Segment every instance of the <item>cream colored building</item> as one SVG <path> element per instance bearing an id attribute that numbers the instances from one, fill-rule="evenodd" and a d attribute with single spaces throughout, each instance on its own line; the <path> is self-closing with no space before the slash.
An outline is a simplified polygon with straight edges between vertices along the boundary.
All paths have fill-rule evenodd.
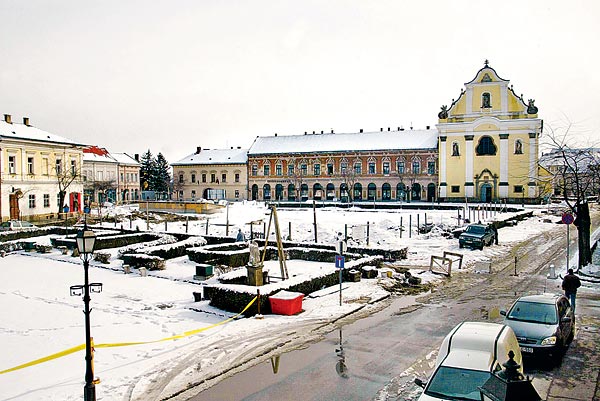
<path id="1" fill-rule="evenodd" d="M 247 187 L 247 149 L 236 148 L 211 150 L 198 147 L 195 153 L 189 155 L 177 162 L 171 164 L 173 171 L 173 199 L 185 201 L 194 201 L 202 199 L 238 201 L 246 199 Z"/>
<path id="2" fill-rule="evenodd" d="M 439 134 L 439 191 L 441 200 L 454 201 L 467 199 L 474 201 L 536 202 L 540 195 L 538 187 L 538 164 L 539 138 L 542 132 L 543 123 L 537 114 L 538 110 L 533 100 L 525 101 L 522 95 L 517 95 L 508 81 L 501 78 L 486 60 L 484 67 L 478 71 L 474 79 L 466 83 L 457 100 L 453 101 L 450 107 L 442 106 L 437 127 Z"/>
<path id="3" fill-rule="evenodd" d="M 5 114 L 0 126 L 0 213 L 2 220 L 17 219 L 36 220 L 55 217 L 67 205 L 70 212 L 81 212 L 83 205 L 83 186 L 80 172 L 82 164 L 84 146 L 66 138 L 46 132 L 31 125 L 28 118 L 24 118 L 22 123 L 13 122 L 10 115 Z M 59 193 L 61 185 L 66 186 L 64 202 L 59 204 Z"/>

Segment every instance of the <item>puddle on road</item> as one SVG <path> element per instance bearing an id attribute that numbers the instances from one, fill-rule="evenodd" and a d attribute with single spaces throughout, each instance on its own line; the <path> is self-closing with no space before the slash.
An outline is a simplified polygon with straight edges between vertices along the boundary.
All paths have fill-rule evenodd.
<path id="1" fill-rule="evenodd" d="M 347 337 L 359 333 L 366 328 L 375 326 L 395 315 L 402 314 L 402 310 L 406 308 L 413 310 L 416 296 L 395 298 L 389 306 L 370 316 L 347 324 L 327 334 L 321 341 L 311 344 L 306 347 L 281 354 L 224 380 L 212 387 L 191 398 L 190 401 L 209 401 L 253 399 L 252 395 L 265 390 L 278 383 L 297 380 L 297 373 L 305 370 L 318 360 L 323 359 L 323 363 L 332 368 L 325 371 L 319 371 L 320 380 L 328 382 L 339 381 L 339 377 L 348 378 L 348 370 L 345 359 L 344 343 Z"/>

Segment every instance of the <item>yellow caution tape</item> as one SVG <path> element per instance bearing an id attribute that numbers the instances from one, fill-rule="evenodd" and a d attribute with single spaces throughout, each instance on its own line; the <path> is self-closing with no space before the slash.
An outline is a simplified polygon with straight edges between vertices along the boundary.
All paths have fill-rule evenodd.
<path id="1" fill-rule="evenodd" d="M 105 348 L 120 347 L 154 343 L 174 340 L 183 338 L 194 335 L 234 320 L 245 312 L 258 298 L 254 297 L 241 312 L 229 318 L 215 324 L 198 329 L 184 332 L 184 333 L 156 340 L 149 341 L 131 342 L 112 343 L 100 344 L 94 344 L 94 348 Z M 60 358 L 65 356 L 85 349 L 86 344 L 82 344 L 32 361 L 4 370 L 0 371 L 0 374 L 3 374 L 22 369 L 28 367 L 46 362 L 51 360 Z"/>

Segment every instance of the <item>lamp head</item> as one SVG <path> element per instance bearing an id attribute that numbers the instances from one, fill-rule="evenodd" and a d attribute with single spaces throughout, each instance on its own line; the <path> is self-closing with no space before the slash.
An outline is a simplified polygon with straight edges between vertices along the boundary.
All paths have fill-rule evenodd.
<path id="1" fill-rule="evenodd" d="M 76 237 L 77 247 L 80 254 L 84 255 L 93 253 L 96 239 L 96 235 L 92 230 L 88 229 L 87 224 L 85 224 L 83 229 L 78 232 Z"/>

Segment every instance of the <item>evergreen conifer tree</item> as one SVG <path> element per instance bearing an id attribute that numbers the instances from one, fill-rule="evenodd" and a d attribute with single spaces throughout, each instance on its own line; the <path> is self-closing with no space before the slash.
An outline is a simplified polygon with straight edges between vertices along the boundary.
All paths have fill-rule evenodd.
<path id="1" fill-rule="evenodd" d="M 163 155 L 159 152 L 156 158 L 154 166 L 154 172 L 153 176 L 154 180 L 154 190 L 161 192 L 169 192 L 170 185 L 171 179 L 170 170 L 170 166 L 168 162 Z"/>
<path id="2" fill-rule="evenodd" d="M 149 190 L 155 190 L 152 186 L 152 175 L 155 169 L 155 160 L 152 154 L 148 148 L 147 152 L 142 155 L 140 162 L 140 184 L 142 191 Z"/>

